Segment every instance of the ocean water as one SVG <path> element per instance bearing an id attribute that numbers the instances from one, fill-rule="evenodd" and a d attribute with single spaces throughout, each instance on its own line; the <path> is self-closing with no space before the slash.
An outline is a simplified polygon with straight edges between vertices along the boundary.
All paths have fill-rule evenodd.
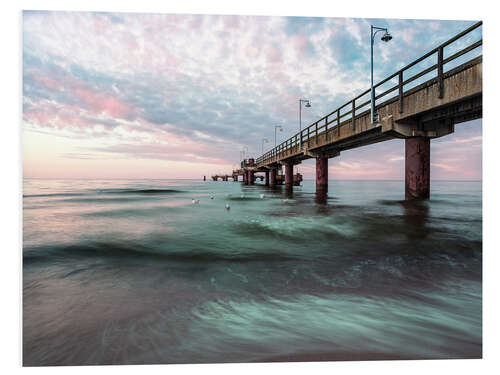
<path id="1" fill-rule="evenodd" d="M 460 358 L 481 358 L 482 350 L 482 182 L 431 181 L 431 200 L 424 202 L 404 202 L 404 181 L 330 181 L 327 203 L 317 203 L 314 182 L 306 179 L 290 198 L 281 187 L 274 189 L 258 184 L 249 187 L 235 182 L 184 180 L 24 180 L 23 189 L 23 362 L 25 366 L 289 361 Z"/>

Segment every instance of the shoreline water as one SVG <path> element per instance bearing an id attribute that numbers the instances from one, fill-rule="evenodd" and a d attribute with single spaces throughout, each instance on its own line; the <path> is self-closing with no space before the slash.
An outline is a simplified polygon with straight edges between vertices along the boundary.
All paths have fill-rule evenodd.
<path id="1" fill-rule="evenodd" d="M 287 199 L 282 189 L 270 189 L 261 185 L 185 180 L 123 181 L 27 180 L 23 194 L 23 357 L 25 366 L 54 365 L 247 362 L 455 358 L 481 358 L 482 349 L 482 183 L 432 182 L 430 201 L 405 203 L 400 181 L 371 182 L 333 181 L 326 205 L 314 202 L 314 181 L 307 181 Z"/>

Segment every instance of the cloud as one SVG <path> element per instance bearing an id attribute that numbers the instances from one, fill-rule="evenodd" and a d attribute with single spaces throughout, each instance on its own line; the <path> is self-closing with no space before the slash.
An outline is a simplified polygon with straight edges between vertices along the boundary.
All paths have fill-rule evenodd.
<path id="1" fill-rule="evenodd" d="M 245 144 L 255 156 L 259 153 L 261 138 L 274 138 L 274 125 L 281 124 L 284 128 L 281 140 L 298 132 L 298 98 L 309 98 L 314 106 L 303 113 L 303 127 L 326 114 L 369 86 L 369 25 L 373 22 L 388 26 L 395 39 L 389 44 L 377 43 L 375 75 L 378 79 L 393 72 L 399 66 L 409 62 L 471 23 L 463 21 L 376 20 L 296 17 L 225 16 L 86 12 L 66 12 L 24 11 L 23 16 L 23 119 L 25 131 L 46 133 L 71 138 L 94 140 L 99 144 L 94 151 L 125 154 L 164 160 L 209 160 L 214 163 L 234 163 Z M 166 146 L 167 142 L 182 142 L 187 142 L 189 152 Z M 90 154 L 92 149 L 74 155 Z M 161 146 L 150 144 L 155 138 Z"/>

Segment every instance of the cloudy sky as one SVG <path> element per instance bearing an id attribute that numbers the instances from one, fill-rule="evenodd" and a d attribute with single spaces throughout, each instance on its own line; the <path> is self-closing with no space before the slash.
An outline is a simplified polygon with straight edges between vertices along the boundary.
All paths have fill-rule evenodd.
<path id="1" fill-rule="evenodd" d="M 375 48 L 375 80 L 380 80 L 471 25 L 475 21 L 436 21 L 414 20 L 184 15 L 115 13 L 46 12 L 24 11 L 23 16 L 23 171 L 25 177 L 54 178 L 196 178 L 218 172 L 228 173 L 239 163 L 241 150 L 247 146 L 250 156 L 260 156 L 263 137 L 270 141 L 264 145 L 266 150 L 274 145 L 274 125 L 283 125 L 284 132 L 278 133 L 278 142 L 298 132 L 298 98 L 311 99 L 312 107 L 302 111 L 303 126 L 310 124 L 369 87 L 370 51 L 370 24 L 389 28 L 394 38 L 387 44 L 377 40 Z M 482 120 L 456 125 L 455 134 L 431 141 L 431 179 L 482 179 Z M 404 140 L 395 140 L 344 152 L 329 162 L 330 178 L 401 179 L 404 175 Z M 307 179 L 314 176 L 314 161 L 310 160 L 298 166 Z M 468 41 L 481 39 L 481 29 L 456 45 L 456 49 Z M 449 48 L 444 57 L 455 51 Z"/>

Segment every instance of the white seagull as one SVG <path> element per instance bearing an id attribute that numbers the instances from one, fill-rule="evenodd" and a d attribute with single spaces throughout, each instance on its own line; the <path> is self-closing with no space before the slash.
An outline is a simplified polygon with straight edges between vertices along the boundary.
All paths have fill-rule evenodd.
<path id="1" fill-rule="evenodd" d="M 230 210 L 230 208 L 229 204 L 226 204 L 225 208 L 227 209 L 225 210 Z"/>

